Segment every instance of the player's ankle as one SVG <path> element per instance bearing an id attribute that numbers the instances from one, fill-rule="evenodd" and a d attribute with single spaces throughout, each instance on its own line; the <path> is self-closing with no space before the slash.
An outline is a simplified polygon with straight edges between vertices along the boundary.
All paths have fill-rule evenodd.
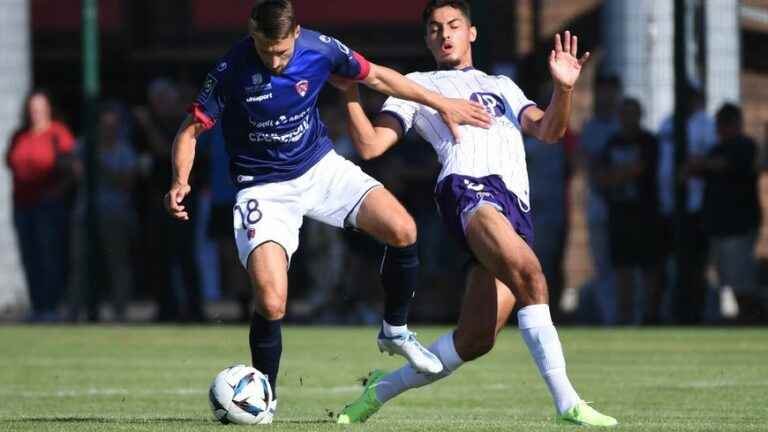
<path id="1" fill-rule="evenodd" d="M 389 337 L 389 338 L 397 336 L 404 334 L 408 332 L 408 328 L 407 324 L 399 325 L 393 325 L 389 324 L 386 320 L 382 320 L 382 331 L 385 337 Z"/>

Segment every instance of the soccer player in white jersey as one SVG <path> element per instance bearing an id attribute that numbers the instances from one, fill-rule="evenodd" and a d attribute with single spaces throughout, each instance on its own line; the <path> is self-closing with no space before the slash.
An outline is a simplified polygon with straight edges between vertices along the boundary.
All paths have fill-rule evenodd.
<path id="1" fill-rule="evenodd" d="M 431 0 L 423 13 L 427 44 L 438 64 L 439 71 L 408 74 L 409 79 L 448 97 L 468 99 L 483 103 L 494 120 L 490 130 L 461 126 L 461 142 L 454 142 L 450 132 L 437 113 L 429 107 L 393 98 L 387 101 L 372 125 L 359 104 L 356 87 L 343 80 L 336 80 L 337 86 L 346 90 L 351 132 L 356 147 L 364 158 L 376 157 L 395 144 L 412 127 L 435 148 L 442 166 L 436 189 L 436 200 L 443 220 L 474 257 L 457 329 L 439 338 L 429 349 L 443 362 L 444 370 L 437 374 L 421 374 L 408 364 L 393 373 L 374 371 L 369 375 L 363 394 L 344 409 L 338 419 L 339 424 L 364 422 L 385 403 L 405 391 L 429 384 L 447 376 L 463 364 L 489 352 L 517 302 L 522 306 L 517 315 L 521 334 L 552 395 L 560 422 L 594 426 L 614 426 L 617 421 L 596 411 L 584 402 L 573 388 L 566 373 L 563 351 L 549 312 L 547 285 L 539 263 L 530 246 L 533 236 L 522 132 L 552 144 L 562 137 L 568 124 L 573 88 L 589 55 L 577 58 L 577 38 L 566 31 L 563 41 L 558 34 L 549 58 L 549 67 L 555 87 L 549 106 L 543 111 L 527 98 L 514 82 L 504 76 L 491 76 L 472 68 L 471 44 L 478 34 L 471 22 L 469 4 L 463 0 Z"/>

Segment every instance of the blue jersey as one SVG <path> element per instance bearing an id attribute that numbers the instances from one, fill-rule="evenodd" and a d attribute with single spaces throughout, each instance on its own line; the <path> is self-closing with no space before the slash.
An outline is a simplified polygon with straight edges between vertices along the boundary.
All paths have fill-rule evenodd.
<path id="1" fill-rule="evenodd" d="M 361 56 L 336 39 L 302 28 L 296 42 L 294 55 L 280 76 L 272 74 L 259 57 L 250 36 L 242 39 L 224 56 L 207 76 L 204 85 L 191 109 L 194 116 L 208 128 L 220 120 L 230 160 L 230 172 L 234 183 L 240 189 L 255 185 L 289 180 L 299 177 L 307 171 L 332 149 L 332 144 L 320 119 L 317 102 L 321 89 L 331 74 L 358 80 L 365 79 L 370 69 L 370 64 Z"/>

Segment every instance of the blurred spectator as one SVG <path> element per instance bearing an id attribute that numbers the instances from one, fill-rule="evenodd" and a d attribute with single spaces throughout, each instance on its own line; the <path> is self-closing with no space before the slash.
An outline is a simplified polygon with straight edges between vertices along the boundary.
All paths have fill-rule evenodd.
<path id="1" fill-rule="evenodd" d="M 247 273 L 240 263 L 234 239 L 233 218 L 233 208 L 237 191 L 231 179 L 229 172 L 229 159 L 221 127 L 217 125 L 212 129 L 207 131 L 198 137 L 197 151 L 206 150 L 209 156 L 211 204 L 211 211 L 207 231 L 208 236 L 216 242 L 219 266 L 219 275 L 222 291 L 237 299 L 240 309 L 239 321 L 249 321 L 251 314 L 250 300 L 251 296 L 251 289 Z"/>
<path id="2" fill-rule="evenodd" d="M 757 318 L 760 312 L 760 300 L 757 293 L 757 272 L 754 254 L 761 215 L 758 202 L 756 165 L 757 147 L 755 142 L 744 134 L 741 108 L 731 104 L 725 104 L 716 115 L 718 142 L 705 157 L 695 158 L 689 161 L 684 171 L 687 176 L 696 176 L 704 178 L 706 183 L 703 207 L 704 227 L 708 233 L 721 287 L 729 287 L 735 292 L 739 308 L 739 318 L 744 322 L 749 322 Z"/>
<path id="3" fill-rule="evenodd" d="M 113 101 L 102 105 L 98 113 L 96 141 L 96 191 L 95 202 L 99 219 L 96 224 L 98 231 L 97 238 L 99 262 L 87 264 L 99 266 L 98 280 L 85 284 L 86 261 L 84 244 L 86 221 L 86 195 L 81 187 L 72 227 L 74 238 L 72 251 L 73 257 L 73 276 L 71 286 L 73 291 L 70 301 L 72 320 L 78 320 L 84 302 L 87 307 L 87 320 L 100 322 L 100 304 L 106 293 L 103 285 L 107 285 L 115 321 L 125 321 L 127 307 L 134 284 L 133 262 L 131 258 L 131 247 L 136 229 L 136 213 L 132 194 L 138 167 L 138 159 L 132 144 L 128 140 L 126 116 L 121 106 Z M 84 292 L 85 287 L 91 287 L 91 292 Z M 80 148 L 81 158 L 84 149 Z"/>
<path id="4" fill-rule="evenodd" d="M 97 200 L 101 248 L 106 264 L 108 277 L 112 290 L 112 302 L 117 321 L 124 321 L 126 308 L 133 285 L 133 274 L 130 255 L 131 240 L 136 229 L 136 221 L 135 208 L 132 201 L 132 192 L 137 172 L 137 156 L 131 143 L 126 140 L 123 133 L 124 123 L 122 113 L 117 105 L 108 105 L 103 108 L 99 115 L 99 123 L 97 150 L 98 171 Z"/>
<path id="5" fill-rule="evenodd" d="M 139 205 L 143 212 L 141 225 L 144 229 L 142 236 L 144 264 L 147 270 L 144 281 L 158 298 L 157 319 L 161 321 L 204 321 L 201 286 L 197 257 L 194 212 L 197 208 L 198 177 L 197 170 L 193 171 L 192 182 L 193 192 L 185 202 L 185 206 L 193 211 L 189 222 L 172 221 L 162 207 L 162 199 L 171 178 L 171 148 L 177 130 L 185 116 L 183 103 L 180 99 L 176 86 L 169 80 L 161 78 L 151 82 L 148 89 L 148 107 L 138 107 L 133 110 L 139 128 L 137 145 L 150 161 L 144 172 L 143 196 L 144 201 Z M 182 288 L 179 293 L 175 290 L 174 268 L 180 271 Z M 177 294 L 184 294 L 184 298 L 180 298 Z M 196 166 L 206 166 L 202 162 Z"/>
<path id="6" fill-rule="evenodd" d="M 563 262 L 567 233 L 567 199 L 568 184 L 572 171 L 574 138 L 568 133 L 561 142 L 554 144 L 545 143 L 527 135 L 524 139 L 526 159 L 530 183 L 534 230 L 536 237 L 533 249 L 540 261 L 549 288 L 550 306 L 554 320 L 559 321 L 560 303 L 564 280 L 563 273 Z M 541 109 L 546 109 L 551 95 L 551 84 L 544 84 L 536 101 Z"/>
<path id="7" fill-rule="evenodd" d="M 13 179 L 13 216 L 21 258 L 29 291 L 32 308 L 31 321 L 58 321 L 57 310 L 66 287 L 68 258 L 69 220 L 76 173 L 72 155 L 75 140 L 67 126 L 54 118 L 51 99 L 45 91 L 36 90 L 26 100 L 21 127 L 13 136 L 6 157 Z"/>
<path id="8" fill-rule="evenodd" d="M 708 242 L 702 219 L 702 208 L 704 192 L 704 181 L 700 178 L 685 178 L 681 176 L 680 180 L 684 183 L 686 200 L 683 217 L 679 224 L 679 249 L 676 254 L 679 264 L 679 284 L 669 285 L 673 291 L 671 308 L 672 316 L 682 324 L 694 324 L 701 321 L 704 310 L 707 287 L 705 272 L 708 255 Z M 677 187 L 675 163 L 675 144 L 674 117 L 670 116 L 661 126 L 659 140 L 659 187 L 660 209 L 666 228 L 664 232 L 670 242 L 673 237 Z M 686 124 L 686 153 L 689 160 L 705 156 L 715 144 L 717 139 L 714 119 L 707 113 L 704 95 L 694 90 L 687 105 L 688 113 Z"/>
<path id="9" fill-rule="evenodd" d="M 609 138 L 617 132 L 619 126 L 617 116 L 618 103 L 621 96 L 621 81 L 615 76 L 598 76 L 595 83 L 594 94 L 594 104 L 595 114 L 583 127 L 580 139 L 579 148 L 585 161 L 585 169 L 588 174 L 589 188 L 587 199 L 587 219 L 589 234 L 589 243 L 592 255 L 594 278 L 584 288 L 581 303 L 594 303 L 598 310 L 598 318 L 601 323 L 609 325 L 616 323 L 616 304 L 615 277 L 611 261 L 608 226 L 608 211 L 606 202 L 596 178 L 597 168 Z"/>
<path id="10" fill-rule="evenodd" d="M 647 294 L 646 313 L 642 321 L 648 323 L 658 323 L 662 292 L 660 268 L 660 242 L 661 238 L 658 208 L 657 163 L 658 144 L 655 137 L 641 128 L 642 108 L 636 99 L 625 99 L 620 110 L 620 130 L 608 142 L 603 154 L 602 167 L 597 175 L 599 183 L 603 187 L 609 206 L 609 223 L 611 258 L 616 270 L 619 310 L 619 321 L 624 324 L 637 322 L 634 316 L 635 304 L 634 300 L 635 270 L 641 270 L 644 290 Z"/>

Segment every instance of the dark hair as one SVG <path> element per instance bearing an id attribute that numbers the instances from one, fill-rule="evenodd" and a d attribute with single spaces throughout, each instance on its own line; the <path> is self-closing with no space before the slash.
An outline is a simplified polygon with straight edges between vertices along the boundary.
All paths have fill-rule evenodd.
<path id="1" fill-rule="evenodd" d="M 741 124 L 742 120 L 742 112 L 740 108 L 736 105 L 731 103 L 725 103 L 718 111 L 716 115 L 716 121 L 717 125 L 728 125 Z"/>
<path id="2" fill-rule="evenodd" d="M 50 93 L 47 89 L 37 88 L 29 92 L 25 99 L 22 109 L 20 126 L 17 132 L 23 132 L 29 130 L 31 127 L 31 120 L 29 112 L 29 104 L 31 99 L 35 96 L 41 96 L 45 98 L 49 105 L 52 120 L 56 120 L 58 117 L 54 105 L 53 99 Z"/>
<path id="3" fill-rule="evenodd" d="M 288 37 L 291 32 L 295 30 L 297 22 L 293 6 L 290 0 L 259 0 L 253 7 L 250 15 L 251 27 L 251 31 L 261 33 L 267 40 L 279 40 Z"/>
<path id="4" fill-rule="evenodd" d="M 459 10 L 471 24 L 471 8 L 470 3 L 466 0 L 430 0 L 425 7 L 422 16 L 422 22 L 425 26 L 429 24 L 433 12 L 438 9 L 444 7 L 451 7 Z"/>

